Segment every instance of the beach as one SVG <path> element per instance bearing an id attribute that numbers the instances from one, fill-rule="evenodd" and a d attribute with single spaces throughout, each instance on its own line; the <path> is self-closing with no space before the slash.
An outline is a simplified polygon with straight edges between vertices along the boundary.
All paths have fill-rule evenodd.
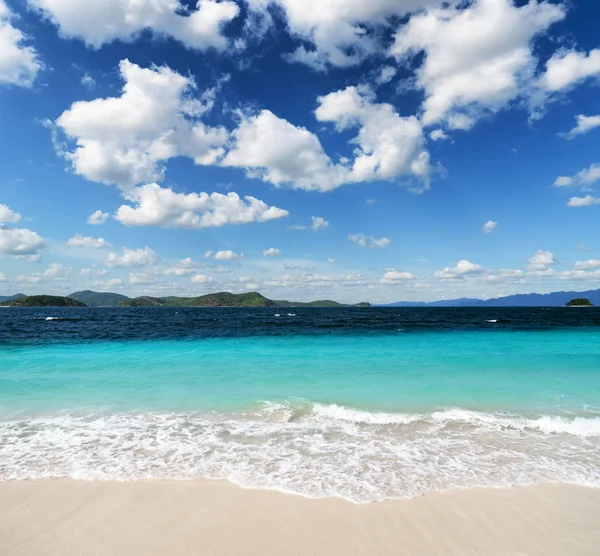
<path id="1" fill-rule="evenodd" d="M 429 494 L 419 498 L 356 504 L 338 499 L 314 499 L 272 491 L 245 489 L 220 481 L 163 481 L 95 482 L 54 480 L 42 481 L 6 482 L 0 484 L 0 543 L 2 556 L 41 556 L 83 554 L 87 556 L 189 555 L 356 555 L 557 556 L 596 556 L 600 542 L 600 489 L 559 484 L 501 489 L 474 489 Z"/>

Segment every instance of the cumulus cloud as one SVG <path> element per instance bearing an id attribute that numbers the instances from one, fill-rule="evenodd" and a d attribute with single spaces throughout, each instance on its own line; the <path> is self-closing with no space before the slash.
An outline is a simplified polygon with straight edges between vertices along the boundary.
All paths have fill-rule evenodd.
<path id="1" fill-rule="evenodd" d="M 67 281 L 69 278 L 73 268 L 66 267 L 58 263 L 51 263 L 43 273 L 41 278 L 46 281 Z"/>
<path id="2" fill-rule="evenodd" d="M 21 215 L 17 213 L 12 210 L 6 205 L 0 203 L 0 224 L 5 223 L 15 223 L 20 221 Z"/>
<path id="3" fill-rule="evenodd" d="M 87 46 L 97 49 L 108 43 L 118 40 L 129 42 L 134 40 L 145 30 L 151 31 L 155 36 L 174 38 L 188 48 L 202 50 L 213 48 L 224 51 L 229 42 L 222 32 L 222 26 L 235 18 L 239 12 L 238 6 L 233 1 L 198 0 L 194 9 L 188 9 L 177 0 L 104 0 L 100 2 L 75 2 L 71 0 L 28 0 L 30 5 L 37 9 L 49 20 L 59 28 L 61 37 L 81 39 Z"/>
<path id="4" fill-rule="evenodd" d="M 317 121 L 334 123 L 338 132 L 358 127 L 358 134 L 350 141 L 357 146 L 353 162 L 346 180 L 350 182 L 360 182 L 376 180 L 391 180 L 401 176 L 412 175 L 424 180 L 426 188 L 430 169 L 428 152 L 424 148 L 424 138 L 421 125 L 415 116 L 401 117 L 391 104 L 383 103 L 375 103 L 373 94 L 370 90 L 351 86 L 318 98 L 319 105 L 315 113 Z"/>
<path id="5" fill-rule="evenodd" d="M 20 228 L 5 228 L 0 226 L 0 255 L 9 255 L 33 262 L 39 259 L 39 250 L 45 247 L 45 240 L 35 232 L 28 229 Z"/>
<path id="6" fill-rule="evenodd" d="M 395 284 L 399 282 L 413 280 L 417 277 L 413 274 L 405 271 L 400 271 L 393 269 L 388 269 L 381 280 L 381 284 Z"/>
<path id="7" fill-rule="evenodd" d="M 571 50 L 562 50 L 553 55 L 547 62 L 545 72 L 540 78 L 540 84 L 546 91 L 555 92 L 566 90 L 588 78 L 600 76 L 600 49 L 595 49 L 588 53 Z"/>
<path id="8" fill-rule="evenodd" d="M 279 257 L 283 255 L 282 254 L 281 250 L 277 248 L 272 247 L 268 249 L 263 251 L 263 256 L 275 257 Z"/>
<path id="9" fill-rule="evenodd" d="M 469 129 L 483 114 L 496 112 L 530 88 L 537 61 L 532 51 L 532 41 L 538 35 L 546 31 L 550 25 L 563 19 L 566 13 L 562 5 L 533 1 L 517 7 L 512 0 L 478 0 L 467 5 L 463 2 L 451 2 L 411 17 L 407 24 L 400 27 L 390 51 L 400 62 L 405 63 L 422 52 L 425 56 L 422 65 L 416 70 L 417 86 L 425 91 L 422 120 L 425 126 L 443 123 L 454 129 Z"/>
<path id="10" fill-rule="evenodd" d="M 467 260 L 460 260 L 455 267 L 446 267 L 442 270 L 434 273 L 435 278 L 446 280 L 460 279 L 466 275 L 473 275 L 482 274 L 484 271 L 483 267 Z"/>
<path id="11" fill-rule="evenodd" d="M 429 137 L 434 141 L 442 141 L 448 139 L 449 137 L 443 130 L 438 128 L 430 132 Z"/>
<path id="12" fill-rule="evenodd" d="M 580 187 L 583 189 L 587 189 L 600 180 L 600 163 L 595 163 L 582 170 L 573 176 L 559 176 L 554 183 L 554 187 Z"/>
<path id="13" fill-rule="evenodd" d="M 149 285 L 157 283 L 157 278 L 151 274 L 143 273 L 129 273 L 129 283 L 133 285 Z"/>
<path id="14" fill-rule="evenodd" d="M 175 193 L 171 188 L 163 188 L 154 183 L 134 188 L 125 195 L 135 205 L 122 205 L 115 214 L 115 219 L 128 226 L 138 226 L 153 225 L 168 228 L 198 229 L 229 224 L 246 224 L 256 222 L 265 222 L 287 216 L 289 211 L 268 205 L 260 200 L 247 195 L 243 200 L 234 191 L 227 194 L 215 193 Z"/>
<path id="15" fill-rule="evenodd" d="M 528 270 L 533 271 L 545 271 L 549 270 L 551 266 L 556 265 L 558 262 L 552 252 L 540 249 L 530 258 L 528 260 Z"/>
<path id="16" fill-rule="evenodd" d="M 70 238 L 67 242 L 69 246 L 75 247 L 94 248 L 103 248 L 110 247 L 110 244 L 103 238 L 84 237 L 80 234 L 76 234 L 73 238 Z"/>
<path id="17" fill-rule="evenodd" d="M 320 231 L 328 228 L 330 224 L 327 220 L 321 217 L 316 216 L 312 216 L 311 219 L 312 220 L 311 229 L 314 231 Z"/>
<path id="18" fill-rule="evenodd" d="M 327 66 L 346 67 L 357 65 L 367 57 L 383 50 L 380 44 L 381 29 L 388 27 L 390 18 L 398 17 L 432 4 L 438 4 L 439 0 L 346 0 L 247 0 L 251 9 L 265 14 L 269 7 L 278 7 L 285 16 L 290 34 L 304 42 L 292 53 L 287 56 L 288 60 L 305 64 L 317 70 L 324 70 Z M 308 49 L 304 43 L 310 43 Z"/>
<path id="19" fill-rule="evenodd" d="M 212 282 L 213 280 L 211 277 L 205 274 L 200 273 L 192 277 L 190 281 L 195 284 L 206 284 Z"/>
<path id="20" fill-rule="evenodd" d="M 99 225 L 104 223 L 109 217 L 109 213 L 105 213 L 99 210 L 97 210 L 92 214 L 88 217 L 87 222 L 88 224 L 93 225 Z"/>
<path id="21" fill-rule="evenodd" d="M 568 202 L 567 206 L 576 208 L 581 207 L 590 206 L 600 204 L 600 198 L 591 195 L 587 195 L 583 197 L 571 197 Z"/>
<path id="22" fill-rule="evenodd" d="M 122 279 L 118 278 L 114 278 L 105 281 L 99 280 L 93 282 L 93 286 L 96 287 L 105 289 L 108 288 L 122 288 L 124 284 Z"/>
<path id="23" fill-rule="evenodd" d="M 175 156 L 187 156 L 193 158 L 196 164 L 213 164 L 223 152 L 222 146 L 227 142 L 227 133 L 224 128 L 209 128 L 199 121 L 199 117 L 212 107 L 213 99 L 211 95 L 197 98 L 193 95 L 195 85 L 192 79 L 179 74 L 167 67 L 143 68 L 124 59 L 119 66 L 120 74 L 125 83 L 121 96 L 76 102 L 55 121 L 54 127 L 64 133 L 69 140 L 75 142 L 75 148 L 62 153 L 75 172 L 92 181 L 116 185 L 127 190 L 138 184 L 161 180 L 165 170 L 160 164 Z"/>
<path id="24" fill-rule="evenodd" d="M 4 0 L 0 0 L 0 85 L 13 85 L 23 87 L 31 87 L 38 73 L 43 68 L 37 52 L 33 47 L 26 45 L 26 36 L 12 24 L 15 17 L 9 9 Z"/>
<path id="25" fill-rule="evenodd" d="M 238 254 L 231 250 L 222 250 L 217 252 L 216 252 L 214 256 L 214 259 L 219 260 L 229 261 L 238 260 L 241 256 L 242 255 Z"/>
<path id="26" fill-rule="evenodd" d="M 287 185 L 300 189 L 320 191 L 328 191 L 340 186 L 347 180 L 348 170 L 343 166 L 335 163 L 327 156 L 317 136 L 303 127 L 297 127 L 285 120 L 278 117 L 268 110 L 263 110 L 257 115 L 243 116 L 238 126 L 232 133 L 233 145 L 222 161 L 223 166 L 246 168 L 248 177 L 260 179 L 278 186 Z"/>
<path id="27" fill-rule="evenodd" d="M 122 256 L 112 252 L 108 255 L 107 266 L 115 268 L 120 267 L 141 267 L 156 264 L 159 260 L 157 253 L 147 246 L 144 248 L 134 249 L 122 248 Z"/>
<path id="28" fill-rule="evenodd" d="M 391 240 L 384 237 L 380 238 L 376 238 L 372 236 L 368 236 L 364 234 L 351 234 L 347 237 L 349 241 L 356 244 L 362 248 L 369 249 L 379 249 L 389 247 L 391 244 Z"/>
<path id="29" fill-rule="evenodd" d="M 600 127 L 600 115 L 593 116 L 577 115 L 576 118 L 576 126 L 568 132 L 560 135 L 568 140 L 571 140 L 580 135 L 585 134 L 598 127 Z"/>
<path id="30" fill-rule="evenodd" d="M 176 266 L 165 269 L 163 273 L 166 275 L 179 276 L 185 276 L 193 274 L 196 272 L 195 268 L 197 264 L 194 260 L 189 257 L 188 258 L 182 259 Z"/>
<path id="31" fill-rule="evenodd" d="M 494 231 L 498 225 L 498 222 L 490 220 L 483 225 L 482 231 L 483 233 L 488 234 Z"/>
<path id="32" fill-rule="evenodd" d="M 600 260 L 590 259 L 592 260 L 583 261 L 579 261 L 574 264 L 574 269 L 579 270 L 588 270 L 600 268 Z"/>

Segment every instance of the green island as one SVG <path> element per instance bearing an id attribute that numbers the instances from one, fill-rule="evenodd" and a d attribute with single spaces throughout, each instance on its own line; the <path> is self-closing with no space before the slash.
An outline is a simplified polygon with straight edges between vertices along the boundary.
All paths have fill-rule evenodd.
<path id="1" fill-rule="evenodd" d="M 566 307 L 594 307 L 593 303 L 588 299 L 586 298 L 575 298 L 566 303 Z"/>
<path id="2" fill-rule="evenodd" d="M 192 298 L 178 297 L 159 297 L 143 296 L 132 299 L 124 295 L 106 292 L 95 292 L 87 290 L 73 293 L 66 297 L 45 295 L 25 296 L 0 302 L 1 306 L 16 307 L 156 307 L 346 307 L 350 306 L 363 307 L 371 307 L 369 303 L 363 302 L 356 305 L 345 305 L 329 300 L 321 300 L 309 302 L 298 302 L 283 300 L 271 300 L 256 292 L 237 294 L 222 292 Z"/>
<path id="3" fill-rule="evenodd" d="M 10 307 L 86 307 L 86 304 L 74 299 L 68 297 L 45 295 L 37 295 L 35 296 L 27 296 L 21 297 L 2 303 L 2 305 Z"/>

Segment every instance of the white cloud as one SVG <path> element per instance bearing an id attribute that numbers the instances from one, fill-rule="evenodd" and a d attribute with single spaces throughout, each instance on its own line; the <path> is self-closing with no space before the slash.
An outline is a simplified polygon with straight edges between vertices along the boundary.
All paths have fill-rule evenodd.
<path id="1" fill-rule="evenodd" d="M 376 180 L 389 180 L 406 175 L 413 175 L 423 180 L 426 188 L 430 169 L 428 152 L 424 148 L 424 138 L 420 122 L 415 116 L 401 117 L 390 104 L 374 102 L 374 96 L 370 90 L 364 88 L 349 87 L 318 98 L 319 105 L 314 114 L 318 121 L 334 123 L 338 131 L 359 127 L 358 135 L 350 141 L 356 145 L 355 156 L 349 174 L 345 179 L 349 182 L 360 182 Z"/>
<path id="2" fill-rule="evenodd" d="M 150 248 L 146 246 L 144 249 L 130 249 L 123 247 L 121 256 L 111 252 L 108 256 L 107 262 L 107 266 L 115 268 L 118 267 L 139 267 L 153 265 L 159 261 L 158 255 Z"/>
<path id="3" fill-rule="evenodd" d="M 90 75 L 86 73 L 82 76 L 81 81 L 82 85 L 83 85 L 89 89 L 91 89 L 95 87 L 96 83 L 95 79 Z"/>
<path id="4" fill-rule="evenodd" d="M 600 126 L 600 115 L 593 116 L 577 115 L 576 118 L 576 126 L 568 132 L 563 134 L 558 134 L 561 136 L 569 140 L 571 140 L 580 135 L 585 134 L 594 129 Z"/>
<path id="5" fill-rule="evenodd" d="M 230 250 L 222 250 L 215 253 L 214 258 L 217 260 L 224 260 L 228 261 L 237 260 L 242 256 Z"/>
<path id="6" fill-rule="evenodd" d="M 328 258 L 327 261 L 328 263 L 332 264 L 336 264 L 336 260 L 332 258 Z"/>
<path id="7" fill-rule="evenodd" d="M 559 176 L 555 181 L 553 185 L 556 187 L 570 187 L 574 185 L 574 179 L 570 177 L 566 176 Z"/>
<path id="8" fill-rule="evenodd" d="M 10 255 L 34 262 L 39 259 L 39 250 L 45 247 L 45 240 L 35 232 L 24 228 L 5 228 L 0 226 L 0 255 Z"/>
<path id="9" fill-rule="evenodd" d="M 488 234 L 495 230 L 498 225 L 498 222 L 490 220 L 485 223 L 482 229 L 483 234 Z"/>
<path id="10" fill-rule="evenodd" d="M 7 282 L 8 280 L 7 276 L 1 272 L 0 273 L 0 282 Z"/>
<path id="11" fill-rule="evenodd" d="M 64 266 L 58 263 L 51 263 L 47 268 L 42 275 L 42 280 L 53 281 L 66 281 L 69 279 L 72 269 Z"/>
<path id="12" fill-rule="evenodd" d="M 15 283 L 27 283 L 32 284 L 39 283 L 41 279 L 40 275 L 19 275 L 21 276 L 17 276 L 14 280 Z"/>
<path id="13" fill-rule="evenodd" d="M 268 249 L 263 251 L 263 256 L 275 257 L 279 257 L 283 255 L 282 254 L 281 250 L 277 248 L 272 247 Z"/>
<path id="14" fill-rule="evenodd" d="M 380 282 L 383 284 L 393 284 L 404 281 L 413 280 L 417 277 L 413 274 L 405 271 L 400 271 L 393 269 L 389 269 L 384 275 Z"/>
<path id="15" fill-rule="evenodd" d="M 0 0 L 0 85 L 14 85 L 24 87 L 31 87 L 38 73 L 43 68 L 37 53 L 33 47 L 25 45 L 26 36 L 10 23 L 15 17 L 8 8 L 4 0 Z"/>
<path id="16" fill-rule="evenodd" d="M 164 272 L 165 275 L 180 276 L 185 276 L 193 274 L 197 271 L 195 269 L 197 264 L 194 260 L 189 257 L 188 258 L 182 259 L 176 266 L 165 269 Z"/>
<path id="17" fill-rule="evenodd" d="M 206 251 L 204 255 L 204 258 L 208 258 L 212 257 L 213 253 L 213 251 Z"/>
<path id="18" fill-rule="evenodd" d="M 17 213 L 12 210 L 6 205 L 0 203 L 0 223 L 15 223 L 21 220 L 21 215 Z"/>
<path id="19" fill-rule="evenodd" d="M 393 79 L 397 72 L 397 68 L 390 66 L 385 66 L 380 69 L 379 74 L 376 79 L 377 84 L 382 84 L 389 83 Z"/>
<path id="20" fill-rule="evenodd" d="M 103 45 L 118 40 L 129 42 L 134 40 L 145 30 L 150 30 L 156 36 L 173 38 L 189 48 L 203 50 L 210 48 L 224 50 L 229 42 L 222 33 L 222 26 L 236 17 L 239 12 L 238 6 L 231 1 L 198 0 L 197 9 L 188 10 L 177 0 L 104 0 L 100 2 L 80 2 L 69 0 L 29 0 L 30 5 L 40 10 L 42 14 L 58 27 L 60 35 L 65 38 L 75 38 L 83 40 L 87 46 L 98 49 Z"/>
<path id="21" fill-rule="evenodd" d="M 211 277 L 205 274 L 196 274 L 196 275 L 192 277 L 190 281 L 193 283 L 198 284 L 204 284 L 212 282 L 213 280 Z"/>
<path id="22" fill-rule="evenodd" d="M 94 248 L 103 248 L 110 247 L 110 244 L 103 238 L 84 237 L 80 234 L 76 234 L 73 238 L 70 238 L 67 242 L 69 246 L 75 247 Z"/>
<path id="23" fill-rule="evenodd" d="M 268 205 L 260 200 L 247 195 L 243 200 L 234 191 L 227 194 L 215 193 L 175 193 L 171 188 L 161 188 L 158 184 L 154 183 L 134 188 L 126 194 L 126 198 L 136 205 L 122 205 L 115 214 L 115 219 L 128 226 L 154 225 L 169 228 L 197 229 L 228 224 L 246 224 L 256 222 L 265 222 L 287 216 L 289 211 Z"/>
<path id="24" fill-rule="evenodd" d="M 431 131 L 429 135 L 432 140 L 435 141 L 442 141 L 448 139 L 449 137 L 443 130 L 438 128 Z"/>
<path id="25" fill-rule="evenodd" d="M 320 231 L 328 228 L 330 224 L 329 223 L 328 221 L 321 217 L 316 216 L 312 216 L 311 219 L 312 220 L 311 229 L 314 231 Z"/>
<path id="26" fill-rule="evenodd" d="M 580 187 L 585 190 L 587 189 L 600 180 L 600 163 L 594 163 L 571 177 L 565 176 L 558 177 L 554 183 L 554 186 L 559 187 Z"/>
<path id="27" fill-rule="evenodd" d="M 571 197 L 568 202 L 567 206 L 572 207 L 579 207 L 590 206 L 600 204 L 600 198 L 591 195 L 587 195 L 583 197 Z"/>
<path id="28" fill-rule="evenodd" d="M 220 163 L 225 166 L 246 168 L 248 177 L 260 179 L 278 186 L 287 184 L 299 189 L 322 191 L 332 190 L 347 181 L 348 171 L 344 166 L 334 164 L 324 151 L 317 136 L 303 127 L 298 127 L 266 110 L 262 110 L 257 116 L 243 116 L 238 126 L 232 133 L 234 141 L 231 149 Z"/>
<path id="29" fill-rule="evenodd" d="M 417 85 L 425 91 L 426 97 L 423 108 L 423 122 L 426 126 L 445 122 L 451 128 L 468 129 L 485 113 L 496 112 L 529 88 L 536 63 L 531 44 L 535 36 L 547 30 L 550 25 L 564 18 L 566 10 L 560 5 L 533 1 L 519 7 L 510 0 L 479 0 L 465 6 L 465 2 L 451 2 L 445 7 L 435 8 L 411 17 L 407 24 L 399 28 L 390 52 L 400 61 L 405 62 L 421 52 L 425 54 L 424 62 L 417 70 Z"/>
<path id="30" fill-rule="evenodd" d="M 588 270 L 593 269 L 600 268 L 600 260 L 596 260 L 592 259 L 591 260 L 583 261 L 579 261 L 574 264 L 574 269 L 581 270 Z"/>
<path id="31" fill-rule="evenodd" d="M 106 184 L 115 184 L 127 190 L 138 184 L 160 180 L 165 172 L 160 163 L 177 156 L 187 156 L 193 158 L 196 164 L 213 164 L 223 152 L 222 148 L 228 138 L 224 128 L 208 128 L 198 118 L 212 107 L 214 89 L 199 99 L 192 95 L 195 86 L 193 80 L 165 67 L 143 68 L 124 59 L 119 66 L 121 76 L 125 83 L 120 97 L 116 97 L 76 102 L 56 120 L 55 127 L 63 131 L 68 138 L 76 142 L 76 148 L 63 154 L 76 173 L 90 180 Z"/>
<path id="32" fill-rule="evenodd" d="M 100 281 L 100 280 L 93 282 L 93 287 L 108 288 L 122 288 L 124 284 L 122 279 L 118 278 L 114 278 L 106 281 Z"/>
<path id="33" fill-rule="evenodd" d="M 600 76 L 600 49 L 594 49 L 587 54 L 584 52 L 578 52 L 574 50 L 563 50 L 553 55 L 546 63 L 546 70 L 539 80 L 539 85 L 548 92 L 556 92 L 565 90 L 582 81 L 591 77 L 596 77 Z"/>
<path id="34" fill-rule="evenodd" d="M 391 240 L 384 237 L 380 238 L 376 238 L 372 236 L 368 236 L 364 234 L 350 234 L 347 239 L 363 248 L 370 249 L 377 249 L 389 247 L 391 244 Z"/>
<path id="35" fill-rule="evenodd" d="M 307 64 L 317 70 L 324 70 L 328 65 L 343 67 L 357 65 L 367 57 L 380 52 L 382 48 L 379 43 L 380 29 L 388 27 L 390 18 L 402 16 L 428 5 L 437 4 L 438 0 L 268 0 L 247 0 L 252 9 L 265 13 L 269 6 L 277 6 L 285 14 L 289 31 L 292 36 L 313 44 L 307 49 L 303 43 L 295 52 L 286 57 L 291 61 Z"/>
<path id="36" fill-rule="evenodd" d="M 133 285 L 148 285 L 157 283 L 157 278 L 155 276 L 145 273 L 129 273 L 129 283 Z"/>
<path id="37" fill-rule="evenodd" d="M 550 267 L 558 263 L 553 253 L 545 250 L 540 249 L 530 258 L 528 260 L 528 269 L 531 271 L 544 271 L 551 270 Z"/>
<path id="38" fill-rule="evenodd" d="M 459 279 L 466 275 L 475 275 L 482 274 L 484 271 L 483 267 L 467 260 L 460 260 L 455 267 L 446 267 L 442 270 L 434 273 L 435 278 L 447 280 Z"/>
<path id="39" fill-rule="evenodd" d="M 98 225 L 102 224 L 108 219 L 109 215 L 109 213 L 105 213 L 99 210 L 97 210 L 87 218 L 87 223 L 93 225 Z"/>

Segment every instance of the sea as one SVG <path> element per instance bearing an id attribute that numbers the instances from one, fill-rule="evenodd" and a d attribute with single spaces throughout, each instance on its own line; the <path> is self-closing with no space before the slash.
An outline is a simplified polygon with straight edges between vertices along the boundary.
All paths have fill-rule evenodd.
<path id="1" fill-rule="evenodd" d="M 421 496 L 427 493 L 478 487 L 505 487 L 560 482 L 600 487 L 600 310 L 592 308 L 263 308 L 0 308 L 0 481 L 65 478 L 88 481 L 162 479 L 221 479 L 246 487 L 277 490 L 315 498 L 338 497 L 360 503 Z"/>

